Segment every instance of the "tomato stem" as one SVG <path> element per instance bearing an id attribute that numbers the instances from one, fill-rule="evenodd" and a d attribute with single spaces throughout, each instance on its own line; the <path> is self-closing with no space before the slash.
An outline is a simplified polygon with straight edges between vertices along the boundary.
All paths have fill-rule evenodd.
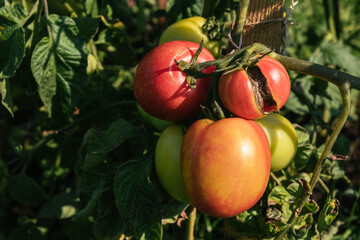
<path id="1" fill-rule="evenodd" d="M 315 187 L 319 180 L 324 160 L 328 157 L 333 146 L 342 129 L 345 124 L 350 112 L 351 102 L 350 89 L 350 85 L 348 82 L 344 82 L 344 83 L 338 86 L 341 94 L 343 104 L 341 113 L 337 122 L 331 134 L 326 143 L 325 148 L 322 153 L 316 165 L 311 178 L 309 185 L 311 190 Z M 287 224 L 288 225 L 284 230 L 280 232 L 276 238 L 276 240 L 284 239 L 286 232 L 291 229 L 302 209 L 306 203 L 309 199 L 310 195 L 307 191 L 304 191 L 302 197 L 297 205 L 296 210 L 292 214 Z"/>
<path id="2" fill-rule="evenodd" d="M 228 50 L 230 51 L 235 48 L 237 47 L 241 48 L 242 42 L 242 34 L 244 27 L 248 8 L 250 0 L 240 0 L 238 5 L 234 27 L 231 33 L 231 38 L 229 39 L 229 43 Z M 233 46 L 233 43 L 237 44 L 235 45 L 237 46 Z"/>
<path id="3" fill-rule="evenodd" d="M 191 206 L 191 211 L 190 211 L 188 224 L 186 230 L 186 240 L 194 240 L 194 231 L 196 219 L 197 212 L 195 207 Z"/>

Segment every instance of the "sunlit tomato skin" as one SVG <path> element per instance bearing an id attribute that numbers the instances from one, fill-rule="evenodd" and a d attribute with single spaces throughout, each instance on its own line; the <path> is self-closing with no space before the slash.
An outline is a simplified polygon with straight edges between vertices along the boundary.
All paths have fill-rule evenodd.
<path id="1" fill-rule="evenodd" d="M 270 57 L 264 56 L 256 65 L 264 77 L 265 77 L 269 92 L 275 104 L 271 107 L 266 105 L 266 102 L 261 103 L 261 101 L 257 103 L 254 91 L 254 86 L 247 72 L 243 69 L 226 74 L 224 74 L 220 77 L 218 85 L 219 96 L 221 101 L 225 107 L 227 109 L 236 116 L 248 119 L 255 119 L 263 117 L 268 113 L 280 110 L 285 104 L 289 96 L 291 85 L 288 73 L 281 63 Z"/>
<path id="2" fill-rule="evenodd" d="M 182 182 L 180 162 L 180 153 L 181 145 L 184 135 L 180 125 L 173 125 L 166 128 L 159 138 L 156 145 L 155 154 L 155 167 L 156 173 L 160 182 L 163 187 L 169 194 L 171 196 L 179 201 L 186 203 L 190 203 L 188 198 Z"/>
<path id="3" fill-rule="evenodd" d="M 202 111 L 200 106 L 204 104 L 211 81 L 211 78 L 198 78 L 196 82 L 196 87 L 192 90 L 188 85 L 186 79 L 186 75 L 179 69 L 174 60 L 190 62 L 197 49 L 199 48 L 199 44 L 186 41 L 172 41 L 160 45 L 151 50 L 140 62 L 136 70 L 134 80 L 134 91 L 135 97 L 140 106 L 147 112 L 153 116 L 164 120 L 176 122 L 193 118 Z M 198 58 L 198 62 L 214 60 L 214 58 L 209 51 L 203 48 Z M 212 73 L 215 68 L 211 67 L 203 70 L 204 73 Z"/>
<path id="4" fill-rule="evenodd" d="M 263 129 L 255 121 L 238 118 L 227 118 L 214 122 L 208 119 L 199 120 L 192 124 L 186 132 L 182 143 L 181 152 L 181 170 L 184 185 L 191 204 L 195 206 L 198 210 L 206 214 L 216 217 L 228 218 L 239 214 L 254 206 L 263 194 L 267 186 L 269 178 L 271 157 L 269 144 Z"/>
<path id="5" fill-rule="evenodd" d="M 205 23 L 206 19 L 200 16 L 195 16 L 193 17 L 185 18 L 167 27 L 160 36 L 159 43 L 160 44 L 171 41 L 180 40 L 189 41 L 200 44 L 201 41 L 204 40 L 204 47 L 211 52 L 214 57 L 219 57 L 221 50 L 221 46 L 220 41 L 216 41 L 210 40 L 208 36 L 203 32 L 202 27 Z"/>
<path id="6" fill-rule="evenodd" d="M 271 171 L 275 172 L 283 169 L 290 164 L 294 157 L 296 153 L 297 149 L 298 138 L 295 130 L 293 126 L 289 120 L 279 114 L 272 113 L 264 117 L 256 120 L 264 130 L 268 138 L 270 144 L 271 154 Z"/>

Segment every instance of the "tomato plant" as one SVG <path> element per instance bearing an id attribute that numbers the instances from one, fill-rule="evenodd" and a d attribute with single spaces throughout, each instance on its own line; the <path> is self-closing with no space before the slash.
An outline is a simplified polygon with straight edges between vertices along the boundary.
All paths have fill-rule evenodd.
<path id="1" fill-rule="evenodd" d="M 254 67 L 247 67 L 228 74 L 224 74 L 220 77 L 218 85 L 219 96 L 221 101 L 228 110 L 237 116 L 249 119 L 256 119 L 262 117 L 267 113 L 280 110 L 285 105 L 290 93 L 290 80 L 286 69 L 276 60 L 268 56 L 264 56 L 258 61 Z"/>
<path id="2" fill-rule="evenodd" d="M 189 41 L 200 44 L 203 39 L 204 42 L 204 47 L 211 52 L 214 57 L 218 57 L 221 52 L 221 41 L 210 40 L 207 34 L 203 32 L 202 26 L 206 23 L 206 19 L 200 16 L 195 16 L 193 17 L 185 18 L 169 26 L 165 29 L 161 35 L 159 41 L 159 45 L 166 42 L 178 40 Z"/>
<path id="3" fill-rule="evenodd" d="M 165 0 L 154 1 L 112 0 L 2 0 L 0 4 L 0 141 L 0 200 L 0 239 L 62 239 L 66 240 L 111 239 L 184 239 L 188 240 L 199 239 L 360 239 L 359 176 L 359 103 L 360 77 L 358 38 L 360 22 L 357 0 L 341 1 L 292 1 L 205 0 L 187 1 Z M 276 59 L 288 71 L 291 82 L 291 92 L 283 108 L 289 83 L 276 87 L 270 79 L 287 75 L 280 65 L 268 58 Z M 290 122 L 296 124 L 297 150 L 289 166 L 285 167 L 296 144 Z M 231 82 L 219 99 L 219 78 Z M 236 116 L 240 108 L 257 121 Z M 206 41 L 199 57 L 196 53 L 201 39 Z M 275 161 L 282 170 L 270 172 Z M 237 87 L 242 84 L 246 93 L 239 94 Z M 285 124 L 273 109 L 289 120 Z M 266 163 L 260 164 L 263 155 L 268 155 Z M 163 132 L 169 122 L 171 130 Z"/>
<path id="4" fill-rule="evenodd" d="M 270 161 L 271 157 L 269 144 L 266 136 L 263 130 L 255 121 L 238 118 L 227 118 L 214 122 L 208 119 L 199 120 L 192 124 L 185 134 L 181 149 L 181 169 L 185 188 L 191 203 L 200 211 L 213 216 L 227 218 L 235 216 L 249 209 L 258 201 L 265 191 L 269 179 L 270 169 Z"/>
<path id="5" fill-rule="evenodd" d="M 293 159 L 296 153 L 297 148 L 298 138 L 295 130 L 290 121 L 284 117 L 276 113 L 272 113 L 264 117 L 256 120 L 257 124 L 258 122 L 264 130 L 268 138 L 271 150 L 271 171 L 278 171 L 288 166 Z"/>
<path id="6" fill-rule="evenodd" d="M 182 128 L 178 125 L 174 125 L 166 128 L 159 138 L 156 144 L 155 155 L 155 168 L 157 176 L 160 182 L 163 187 L 171 196 L 179 201 L 186 203 L 189 203 L 189 201 L 182 181 L 180 163 L 180 153 L 181 145 L 184 135 Z"/>
<path id="7" fill-rule="evenodd" d="M 211 82 L 211 78 L 198 78 L 196 81 L 196 86 L 193 90 L 187 82 L 187 77 L 178 67 L 174 60 L 179 61 L 183 60 L 189 62 L 192 58 L 199 47 L 199 44 L 186 41 L 172 41 L 160 45 L 152 50 L 142 59 L 137 68 L 134 79 L 134 93 L 137 101 L 144 110 L 155 117 L 165 120 L 172 121 L 179 121 L 195 117 L 201 110 L 200 105 L 204 103 Z M 197 59 L 198 63 L 215 59 L 208 50 L 203 49 Z M 212 73 L 215 69 L 212 67 L 204 70 L 204 73 Z"/>

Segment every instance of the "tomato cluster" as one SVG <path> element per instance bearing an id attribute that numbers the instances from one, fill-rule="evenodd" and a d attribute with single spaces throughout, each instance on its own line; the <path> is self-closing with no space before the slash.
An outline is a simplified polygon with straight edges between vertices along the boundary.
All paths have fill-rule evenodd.
<path id="1" fill-rule="evenodd" d="M 278 61 L 267 56 L 259 56 L 259 61 L 254 65 L 242 68 L 227 74 L 223 73 L 218 82 L 217 86 L 220 102 L 231 113 L 228 117 L 215 121 L 200 115 L 201 108 L 205 103 L 215 67 L 207 67 L 200 73 L 211 74 L 188 75 L 181 69 L 180 62 L 208 62 L 215 59 L 205 46 L 198 56 L 194 58 L 199 47 L 198 41 L 199 29 L 198 18 L 181 21 L 168 27 L 160 39 L 161 43 L 147 54 L 138 65 L 134 80 L 134 93 L 142 115 L 147 114 L 154 119 L 167 121 L 162 129 L 169 125 L 162 133 L 157 143 L 155 153 L 155 169 L 161 185 L 174 199 L 194 205 L 199 211 L 213 216 L 226 218 L 235 216 L 251 208 L 261 197 L 266 189 L 271 171 L 278 171 L 288 166 L 296 153 L 297 145 L 297 137 L 293 126 L 288 120 L 276 112 L 282 108 L 289 97 L 290 89 L 290 80 L 286 70 Z M 180 124 L 185 122 L 191 123 L 185 132 Z M 184 31 L 180 41 L 173 33 Z M 194 88 L 189 82 L 189 77 L 196 82 Z"/>

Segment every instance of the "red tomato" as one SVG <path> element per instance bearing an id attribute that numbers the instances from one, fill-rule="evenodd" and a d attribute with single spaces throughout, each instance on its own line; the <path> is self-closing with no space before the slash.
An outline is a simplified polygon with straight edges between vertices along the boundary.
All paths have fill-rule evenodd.
<path id="1" fill-rule="evenodd" d="M 269 143 L 265 133 L 258 123 L 252 120 L 247 120 L 240 118 L 227 118 L 215 122 L 207 119 L 199 120 L 192 124 L 186 132 L 182 143 L 181 152 L 181 169 L 184 186 L 190 201 L 199 211 L 212 216 L 226 218 L 235 216 L 247 210 L 256 204 L 266 189 L 270 174 L 271 156 Z"/>
<path id="2" fill-rule="evenodd" d="M 256 64 L 256 67 L 250 67 L 233 72 L 228 74 L 224 74 L 220 77 L 218 85 L 219 96 L 221 101 L 226 108 L 236 116 L 248 119 L 255 119 L 263 117 L 268 113 L 280 110 L 284 105 L 289 97 L 291 85 L 287 71 L 281 64 L 281 63 L 271 57 L 265 56 Z M 254 91 L 254 89 L 259 89 L 260 91 Z"/>
<path id="3" fill-rule="evenodd" d="M 199 44 L 186 41 L 172 41 L 160 45 L 149 52 L 140 62 L 137 68 L 134 79 L 134 92 L 136 99 L 141 107 L 150 114 L 160 119 L 177 122 L 195 117 L 201 110 L 201 105 L 204 104 L 211 81 L 211 78 L 198 78 L 196 82 L 196 87 L 191 90 L 186 81 L 186 76 L 177 66 L 174 60 L 190 62 L 196 51 L 199 47 Z M 198 58 L 198 62 L 214 60 L 214 58 L 209 51 L 203 48 Z M 211 67 L 202 71 L 205 73 L 212 73 L 216 67 Z"/>

